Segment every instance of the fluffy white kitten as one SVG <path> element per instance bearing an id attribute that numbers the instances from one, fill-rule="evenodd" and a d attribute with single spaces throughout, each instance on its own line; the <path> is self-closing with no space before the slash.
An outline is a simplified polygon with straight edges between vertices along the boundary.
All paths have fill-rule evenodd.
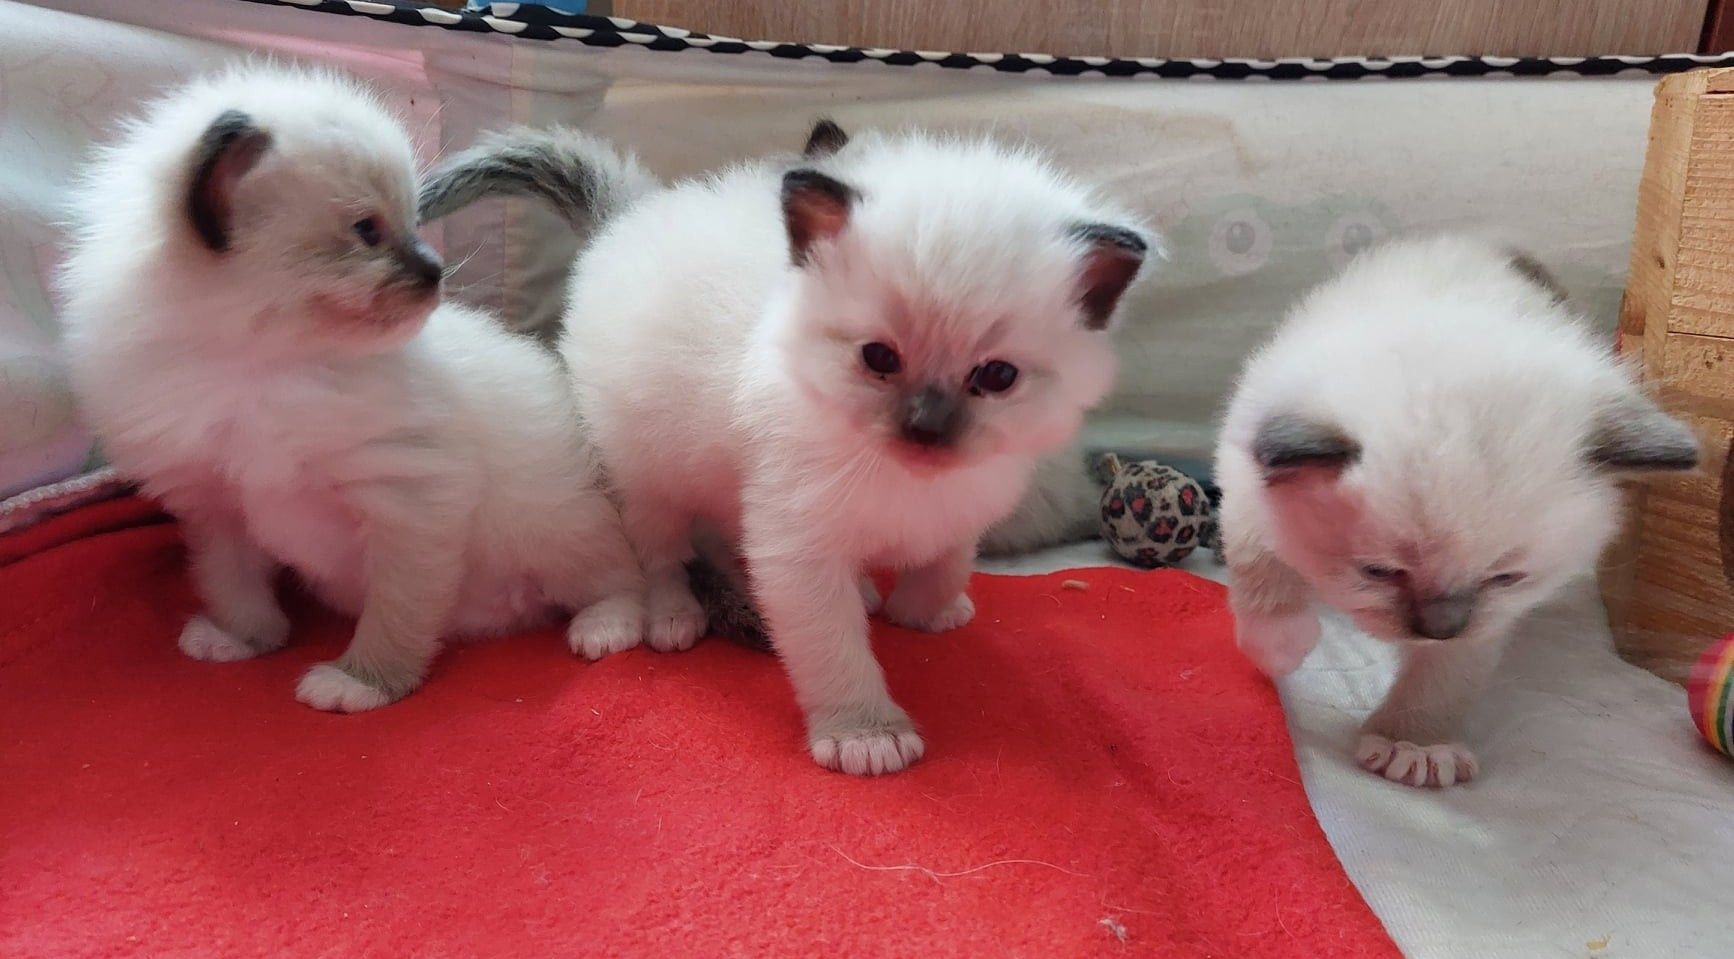
<path id="1" fill-rule="evenodd" d="M 1320 636 L 1314 600 L 1342 609 L 1368 634 L 1400 644 L 1403 661 L 1394 687 L 1365 724 L 1356 757 L 1365 768 L 1405 784 L 1448 786 L 1477 774 L 1473 752 L 1459 741 L 1464 714 L 1489 680 L 1518 618 L 1591 568 L 1618 525 L 1621 477 L 1645 471 L 1690 469 L 1697 459 L 1693 434 L 1648 401 L 1605 344 L 1589 336 L 1533 261 L 1478 241 L 1448 237 L 1394 243 L 1363 255 L 1299 303 L 1274 338 L 1248 361 L 1228 410 L 1216 457 L 1238 644 L 1270 675 L 1295 669 Z"/>
<path id="2" fill-rule="evenodd" d="M 702 630 L 702 614 L 683 573 L 696 524 L 712 525 L 740 544 L 768 630 L 806 714 L 812 756 L 826 767 L 861 775 L 897 771 L 922 756 L 923 742 L 891 696 L 869 644 L 867 614 L 879 601 L 864 573 L 875 566 L 901 571 L 883 611 L 899 624 L 935 632 L 966 624 L 975 612 L 966 587 L 979 537 L 1018 503 L 1037 458 L 1071 441 L 1084 411 L 1106 395 L 1117 365 L 1105 331 L 1122 292 L 1139 272 L 1149 244 L 1133 220 L 1030 154 L 987 142 L 948 141 L 913 135 L 857 138 L 821 123 L 802 158 L 765 160 L 640 196 L 581 252 L 571 283 L 561 351 L 647 573 L 648 641 L 667 647 L 688 646 Z M 514 139 L 566 157 L 568 195 L 606 195 L 606 148 L 579 135 L 518 133 Z"/>
<path id="3" fill-rule="evenodd" d="M 79 229 L 63 275 L 67 354 L 86 414 L 114 463 L 162 500 L 184 525 L 202 611 L 186 624 L 179 646 L 195 659 L 239 660 L 284 644 L 290 627 L 274 596 L 273 575 L 287 565 L 324 601 L 360 619 L 343 657 L 307 672 L 296 698 L 319 709 L 358 711 L 389 703 L 419 686 L 444 636 L 497 633 L 547 619 L 558 609 L 578 612 L 568 633 L 572 649 L 592 658 L 637 644 L 643 629 L 642 576 L 582 443 L 575 410 L 556 357 L 473 310 L 439 305 L 442 265 L 416 234 L 416 171 L 407 132 L 372 95 L 338 75 L 254 67 L 199 80 L 151 105 L 91 165 L 78 196 Z"/>

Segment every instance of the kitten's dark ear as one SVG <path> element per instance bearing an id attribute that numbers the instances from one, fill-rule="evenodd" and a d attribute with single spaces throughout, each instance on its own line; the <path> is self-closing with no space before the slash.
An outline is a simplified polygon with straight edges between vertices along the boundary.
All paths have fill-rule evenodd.
<path id="1" fill-rule="evenodd" d="M 796 169 L 785 174 L 782 181 L 781 202 L 790 245 L 792 263 L 800 267 L 806 263 L 815 244 L 834 238 L 847 226 L 853 205 L 858 199 L 858 194 L 849 186 L 831 177 L 810 169 Z"/>
<path id="2" fill-rule="evenodd" d="M 1622 473 L 1690 470 L 1698 465 L 1700 452 L 1697 438 L 1685 424 L 1667 414 L 1646 398 L 1632 395 L 1621 398 L 1598 413 L 1588 440 L 1587 459 L 1600 470 Z"/>
<path id="3" fill-rule="evenodd" d="M 1131 229 L 1105 224 L 1084 224 L 1073 229 L 1072 235 L 1088 244 L 1079 283 L 1079 302 L 1084 312 L 1086 329 L 1105 330 L 1122 295 L 1138 273 L 1149 251 L 1149 245 L 1142 235 Z"/>
<path id="4" fill-rule="evenodd" d="M 195 148 L 192 160 L 192 175 L 187 198 L 187 211 L 192 227 L 206 246 L 217 253 L 227 251 L 231 241 L 233 191 L 240 179 L 255 166 L 270 144 L 270 135 L 258 127 L 248 115 L 238 110 L 229 110 L 220 115 L 202 135 Z"/>
<path id="5" fill-rule="evenodd" d="M 1339 429 L 1293 414 L 1276 414 L 1269 417 L 1259 426 L 1252 443 L 1252 453 L 1262 470 L 1267 482 L 1275 482 L 1303 475 L 1329 474 L 1332 478 L 1357 461 L 1361 453 L 1361 447 Z"/>
<path id="6" fill-rule="evenodd" d="M 810 133 L 802 152 L 803 157 L 813 159 L 832 156 L 849 143 L 849 136 L 838 124 L 827 118 L 821 118 L 815 125 Z"/>
<path id="7" fill-rule="evenodd" d="M 1521 250 L 1509 249 L 1507 253 L 1511 267 L 1526 279 L 1551 294 L 1556 304 L 1563 304 L 1569 299 L 1564 288 L 1555 277 L 1537 258 Z"/>

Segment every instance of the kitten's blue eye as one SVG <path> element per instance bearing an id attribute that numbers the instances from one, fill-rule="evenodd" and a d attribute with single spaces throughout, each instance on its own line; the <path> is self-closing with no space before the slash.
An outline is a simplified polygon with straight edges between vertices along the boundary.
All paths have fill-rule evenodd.
<path id="1" fill-rule="evenodd" d="M 863 362 L 871 372 L 881 376 L 891 376 L 901 371 L 901 358 L 895 349 L 881 342 L 873 342 L 865 345 L 861 352 Z"/>
<path id="2" fill-rule="evenodd" d="M 352 226 L 352 230 L 362 243 L 369 247 L 378 246 L 383 240 L 383 224 L 378 216 L 370 216 L 355 222 Z"/>
<path id="3" fill-rule="evenodd" d="M 1526 574 L 1519 572 L 1510 572 L 1493 576 L 1483 581 L 1483 587 L 1500 588 L 1512 586 L 1526 578 Z"/>
<path id="4" fill-rule="evenodd" d="M 1379 581 L 1392 581 L 1406 574 L 1404 570 L 1379 564 L 1365 564 L 1360 567 L 1359 571 L 1362 576 L 1370 580 Z"/>
<path id="5" fill-rule="evenodd" d="M 970 391 L 976 395 L 987 393 L 1001 393 L 1011 388 L 1017 378 L 1019 370 L 1013 365 L 1002 361 L 994 360 L 975 368 L 969 378 L 968 384 Z"/>

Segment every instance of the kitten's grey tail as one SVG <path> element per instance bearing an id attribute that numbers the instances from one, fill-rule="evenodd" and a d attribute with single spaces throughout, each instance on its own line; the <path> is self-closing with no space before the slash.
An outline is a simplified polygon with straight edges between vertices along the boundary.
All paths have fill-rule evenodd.
<path id="1" fill-rule="evenodd" d="M 979 553 L 990 558 L 1027 553 L 1089 539 L 1101 535 L 1101 500 L 1106 483 L 1092 476 L 1083 449 L 1075 446 L 1039 460 L 1029 487 L 1016 509 L 988 530 L 979 545 Z"/>
<path id="2" fill-rule="evenodd" d="M 661 184 L 641 167 L 633 155 L 619 151 L 607 141 L 575 129 L 563 127 L 536 128 L 515 127 L 486 136 L 475 145 L 445 161 L 428 174 L 418 198 L 419 217 L 424 223 L 442 217 L 493 194 L 541 197 L 576 228 L 600 224 Z"/>

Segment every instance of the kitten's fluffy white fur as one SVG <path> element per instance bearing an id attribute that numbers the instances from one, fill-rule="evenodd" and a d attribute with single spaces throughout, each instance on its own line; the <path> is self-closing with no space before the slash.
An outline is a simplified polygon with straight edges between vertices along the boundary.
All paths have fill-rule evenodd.
<path id="1" fill-rule="evenodd" d="M 608 225 L 580 257 L 572 280 L 562 350 L 587 421 L 621 498 L 627 529 L 646 567 L 650 639 L 668 647 L 691 643 L 703 624 L 682 572 L 695 522 L 714 526 L 741 545 L 766 622 L 808 720 L 811 753 L 821 765 L 857 774 L 892 772 L 921 757 L 923 742 L 891 696 L 868 642 L 867 614 L 878 601 L 863 573 L 874 566 L 902 571 L 883 609 L 894 622 L 932 632 L 961 626 L 975 613 L 966 589 L 978 538 L 1017 503 L 1037 458 L 1071 440 L 1085 411 L 1110 389 L 1117 362 L 1102 327 L 1147 249 L 1132 220 L 1029 154 L 986 142 L 943 141 L 919 136 L 865 136 L 835 152 L 812 150 L 795 173 L 787 160 L 751 164 L 649 195 Z M 1010 390 L 971 389 L 972 377 L 994 360 L 1018 367 Z M 895 372 L 869 369 L 863 349 L 877 342 L 895 351 Z"/>
<path id="2" fill-rule="evenodd" d="M 86 414 L 114 463 L 162 500 L 183 523 L 202 609 L 185 627 L 180 646 L 193 658 L 233 661 L 278 648 L 291 628 L 272 591 L 278 565 L 291 567 L 323 601 L 360 619 L 343 657 L 308 672 L 296 696 L 316 708 L 352 711 L 382 706 L 419 686 L 442 637 L 496 633 L 547 619 L 558 609 L 577 613 L 567 634 L 575 651 L 593 657 L 635 645 L 643 632 L 642 577 L 581 440 L 576 413 L 556 357 L 476 311 L 439 304 L 439 263 L 416 236 L 416 171 L 407 133 L 373 95 L 335 74 L 253 66 L 194 82 L 149 106 L 92 164 L 77 197 L 77 235 L 64 271 L 65 349 Z"/>
<path id="3" fill-rule="evenodd" d="M 1395 685 L 1365 726 L 1356 757 L 1368 769 L 1409 785 L 1452 785 L 1477 774 L 1474 754 L 1459 741 L 1463 714 L 1486 684 L 1518 619 L 1592 566 L 1617 527 L 1622 474 L 1693 466 L 1697 448 L 1691 433 L 1647 401 L 1606 344 L 1593 340 L 1526 259 L 1476 240 L 1445 237 L 1395 243 L 1364 255 L 1300 302 L 1271 341 L 1248 360 L 1226 415 L 1217 460 L 1238 643 L 1266 672 L 1278 676 L 1296 668 L 1320 635 L 1310 604 L 1316 599 L 1347 612 L 1368 634 L 1400 643 L 1403 660 Z"/>

